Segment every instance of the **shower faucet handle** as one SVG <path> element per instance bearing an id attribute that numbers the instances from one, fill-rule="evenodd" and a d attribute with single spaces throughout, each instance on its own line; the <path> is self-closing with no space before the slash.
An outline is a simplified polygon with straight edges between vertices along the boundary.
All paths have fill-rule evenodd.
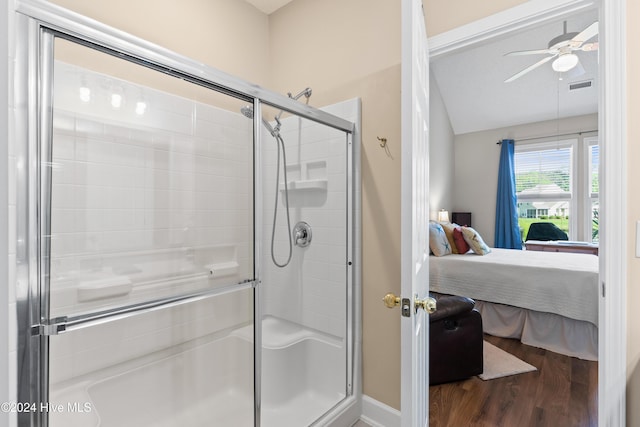
<path id="1" fill-rule="evenodd" d="M 293 236 L 294 244 L 300 247 L 304 247 L 308 246 L 311 242 L 312 238 L 312 230 L 310 225 L 303 221 L 299 221 L 295 226 L 293 232 Z"/>

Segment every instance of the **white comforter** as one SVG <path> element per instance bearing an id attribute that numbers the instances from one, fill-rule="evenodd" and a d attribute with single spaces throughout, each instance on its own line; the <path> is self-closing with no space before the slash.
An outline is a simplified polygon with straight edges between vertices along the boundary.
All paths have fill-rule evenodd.
<path id="1" fill-rule="evenodd" d="M 483 256 L 472 254 L 430 257 L 430 290 L 442 293 L 467 296 L 475 299 L 514 306 L 542 312 L 554 313 L 577 320 L 588 321 L 598 326 L 598 256 L 587 254 L 511 250 L 493 248 L 491 253 Z"/>

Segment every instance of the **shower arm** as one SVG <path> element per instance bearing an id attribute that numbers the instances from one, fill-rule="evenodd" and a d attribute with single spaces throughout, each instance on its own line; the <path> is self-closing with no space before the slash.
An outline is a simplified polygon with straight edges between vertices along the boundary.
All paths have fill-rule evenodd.
<path id="1" fill-rule="evenodd" d="M 297 94 L 295 96 L 290 92 L 287 93 L 288 97 L 294 100 L 298 100 L 300 97 L 305 96 L 308 105 L 308 100 L 312 94 L 312 90 L 309 86 Z M 275 121 L 277 122 L 278 130 L 279 128 L 280 122 L 280 118 L 284 110 L 280 110 L 278 114 L 275 117 Z"/>
<path id="2" fill-rule="evenodd" d="M 304 95 L 308 101 L 308 98 L 312 95 L 312 91 L 310 87 L 308 87 L 304 89 L 296 95 L 294 97 L 289 91 L 288 94 L 289 98 L 291 98 L 295 100 L 297 100 L 302 96 Z"/>

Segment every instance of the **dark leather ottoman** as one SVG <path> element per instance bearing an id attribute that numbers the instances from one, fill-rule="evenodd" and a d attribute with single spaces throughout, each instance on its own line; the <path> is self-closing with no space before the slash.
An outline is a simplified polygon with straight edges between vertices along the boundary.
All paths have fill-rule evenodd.
<path id="1" fill-rule="evenodd" d="M 445 295 L 434 295 L 437 302 L 437 310 L 430 315 L 430 337 L 429 352 L 430 362 L 429 373 L 430 385 L 461 380 L 483 373 L 483 338 L 482 319 L 480 314 L 475 308 L 475 301 L 465 297 Z"/>

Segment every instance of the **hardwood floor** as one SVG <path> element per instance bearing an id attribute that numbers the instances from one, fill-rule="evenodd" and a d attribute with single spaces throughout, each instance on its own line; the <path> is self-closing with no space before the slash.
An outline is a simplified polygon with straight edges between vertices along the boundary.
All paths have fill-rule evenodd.
<path id="1" fill-rule="evenodd" d="M 586 427 L 597 426 L 597 386 L 598 362 L 585 361 L 525 345 L 516 340 L 501 338 L 485 335 L 486 340 L 532 365 L 538 367 L 537 371 L 486 381 L 474 377 L 464 381 L 430 387 L 430 415 L 429 426 L 434 427 L 444 427 L 477 426 L 488 427 L 503 426 Z"/>

